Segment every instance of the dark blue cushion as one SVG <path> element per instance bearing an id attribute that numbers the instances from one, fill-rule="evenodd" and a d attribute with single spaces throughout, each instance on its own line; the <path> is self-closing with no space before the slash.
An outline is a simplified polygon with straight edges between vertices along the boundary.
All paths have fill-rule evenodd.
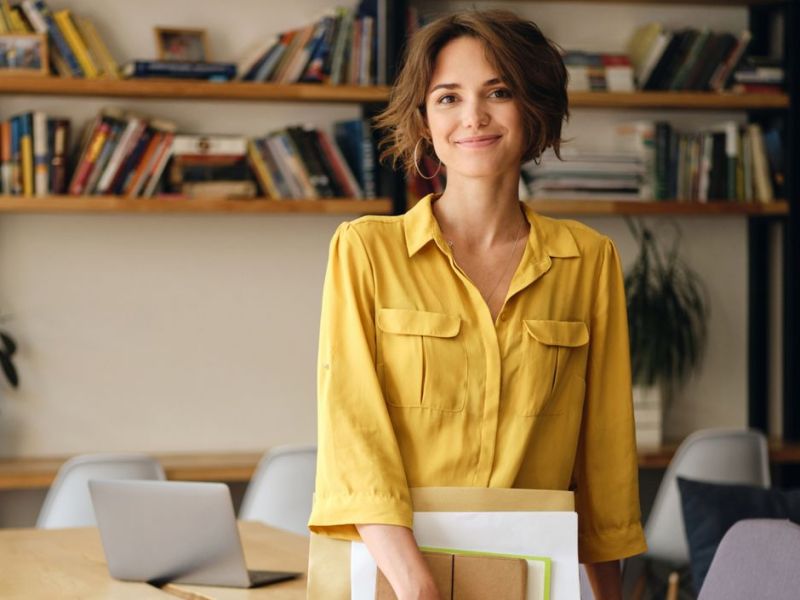
<path id="1" fill-rule="evenodd" d="M 786 491 L 742 485 L 720 484 L 690 480 L 678 477 L 677 481 L 681 497 L 684 522 L 688 542 L 693 585 L 698 594 L 720 541 L 730 527 L 740 520 L 755 518 L 769 518 L 788 519 L 800 524 L 800 490 Z"/>

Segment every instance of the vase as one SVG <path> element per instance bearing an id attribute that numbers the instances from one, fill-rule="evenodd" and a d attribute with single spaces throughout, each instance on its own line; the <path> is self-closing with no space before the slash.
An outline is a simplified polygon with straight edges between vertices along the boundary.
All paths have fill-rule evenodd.
<path id="1" fill-rule="evenodd" d="M 633 400 L 637 447 L 641 449 L 652 449 L 661 447 L 663 439 L 663 391 L 661 385 L 652 385 L 648 386 L 636 385 L 633 388 Z"/>

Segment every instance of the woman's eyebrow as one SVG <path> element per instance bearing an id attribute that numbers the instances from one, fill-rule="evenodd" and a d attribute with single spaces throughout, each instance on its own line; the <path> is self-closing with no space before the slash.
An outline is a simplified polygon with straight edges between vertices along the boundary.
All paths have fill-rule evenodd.
<path id="1" fill-rule="evenodd" d="M 457 89 L 461 87 L 461 85 L 457 83 L 442 83 L 438 84 L 431 89 L 429 93 L 432 93 L 438 89 L 449 89 L 447 90 Z M 502 83 L 502 80 L 498 78 L 494 78 L 487 80 L 483 83 L 483 87 L 485 87 Z"/>

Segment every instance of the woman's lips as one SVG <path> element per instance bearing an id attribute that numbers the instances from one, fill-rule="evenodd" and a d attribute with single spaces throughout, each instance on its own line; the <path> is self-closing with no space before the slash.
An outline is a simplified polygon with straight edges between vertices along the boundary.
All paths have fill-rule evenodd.
<path id="1" fill-rule="evenodd" d="M 486 135 L 482 136 L 476 136 L 459 139 L 455 143 L 461 147 L 468 148 L 481 148 L 489 146 L 493 144 L 499 140 L 501 136 L 499 135 Z"/>

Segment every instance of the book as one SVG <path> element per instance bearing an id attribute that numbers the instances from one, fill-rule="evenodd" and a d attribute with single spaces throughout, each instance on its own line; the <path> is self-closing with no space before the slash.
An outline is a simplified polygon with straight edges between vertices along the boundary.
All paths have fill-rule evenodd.
<path id="1" fill-rule="evenodd" d="M 50 164 L 49 173 L 50 177 L 49 188 L 51 193 L 58 195 L 66 193 L 67 181 L 67 157 L 70 140 L 70 134 L 71 128 L 69 119 L 48 119 L 49 130 L 51 130 L 50 139 L 48 146 L 50 150 Z"/>
<path id="2" fill-rule="evenodd" d="M 11 149 L 11 126 L 8 120 L 0 123 L 0 189 L 3 195 L 8 195 L 12 194 L 12 181 L 11 166 L 12 162 Z"/>
<path id="3" fill-rule="evenodd" d="M 182 184 L 181 190 L 181 194 L 191 198 L 215 198 L 238 199 L 253 199 L 256 195 L 256 187 L 254 182 L 250 181 L 228 181 L 221 180 L 217 181 L 186 182 Z"/>
<path id="4" fill-rule="evenodd" d="M 289 163 L 289 156 L 287 151 L 283 148 L 283 144 L 279 139 L 278 133 L 272 133 L 265 140 L 269 151 L 269 155 L 273 158 L 278 171 L 288 191 L 287 198 L 297 199 L 305 196 L 304 188 L 301 182 L 295 174 Z"/>
<path id="5" fill-rule="evenodd" d="M 34 196 L 34 161 L 32 112 L 27 112 L 18 116 L 19 122 L 20 148 L 19 152 L 20 162 L 22 189 L 23 196 Z"/>
<path id="6" fill-rule="evenodd" d="M 339 149 L 327 132 L 321 130 L 317 130 L 318 142 L 320 147 L 330 166 L 341 190 L 346 197 L 355 198 L 363 198 L 364 194 L 353 172 Z"/>
<path id="7" fill-rule="evenodd" d="M 91 20 L 85 17 L 74 15 L 73 17 L 79 31 L 86 43 L 91 56 L 99 71 L 99 75 L 111 79 L 120 79 L 119 67 L 118 64 L 109 51 L 107 47 L 98 33 L 94 24 Z"/>
<path id="8" fill-rule="evenodd" d="M 134 171 L 122 190 L 122 192 L 129 197 L 135 197 L 140 194 L 150 174 L 154 168 L 161 148 L 167 135 L 176 131 L 176 124 L 170 121 L 152 119 L 149 125 L 154 132 L 148 144 L 136 166 Z"/>
<path id="9" fill-rule="evenodd" d="M 124 78 L 148 78 L 157 77 L 187 79 L 216 80 L 226 81 L 233 80 L 236 76 L 236 63 L 203 63 L 184 61 L 134 60 L 124 65 L 121 73 Z"/>
<path id="10" fill-rule="evenodd" d="M 256 177 L 265 197 L 278 200 L 282 198 L 281 192 L 276 185 L 273 177 L 267 165 L 254 140 L 249 140 L 247 150 L 248 161 Z"/>
<path id="11" fill-rule="evenodd" d="M 154 164 L 153 168 L 149 175 L 142 192 L 142 197 L 148 198 L 152 198 L 161 180 L 162 175 L 172 155 L 172 150 L 175 134 L 171 132 L 167 132 L 159 149 Z"/>
<path id="12" fill-rule="evenodd" d="M 246 55 L 243 60 L 238 63 L 236 69 L 237 73 L 236 80 L 251 80 L 254 74 L 256 69 L 268 54 L 277 44 L 280 38 L 279 36 L 273 36 L 265 42 L 259 43 L 256 48 Z"/>
<path id="13" fill-rule="evenodd" d="M 268 144 L 268 140 L 265 138 L 263 139 L 258 139 L 254 141 L 256 147 L 273 182 L 278 192 L 277 198 L 284 199 L 292 197 L 292 191 L 281 170 Z"/>
<path id="14" fill-rule="evenodd" d="M 49 39 L 68 66 L 71 74 L 76 77 L 83 77 L 84 73 L 77 58 L 60 29 L 51 10 L 43 0 L 23 0 L 21 6 L 36 32 L 47 34 Z"/>
<path id="15" fill-rule="evenodd" d="M 70 11 L 65 9 L 57 11 L 53 14 L 56 23 L 77 60 L 85 77 L 91 79 L 98 78 L 99 72 L 97 67 L 92 60 L 86 44 L 80 35 L 74 22 Z"/>
<path id="16" fill-rule="evenodd" d="M 129 154 L 133 151 L 138 140 L 146 128 L 146 118 L 129 113 L 125 115 L 126 124 L 124 130 L 120 135 L 119 139 L 97 184 L 97 193 L 102 194 L 112 193 L 113 187 L 122 168 Z"/>
<path id="17" fill-rule="evenodd" d="M 375 153 L 368 123 L 361 119 L 353 120 L 341 121 L 334 123 L 334 135 L 337 143 L 348 164 L 358 180 L 367 198 L 377 197 Z"/>
<path id="18" fill-rule="evenodd" d="M 33 160 L 34 179 L 33 184 L 33 192 L 36 197 L 45 197 L 49 192 L 49 168 L 48 145 L 48 134 L 47 117 L 45 113 L 41 111 L 33 111 L 32 116 Z"/>

